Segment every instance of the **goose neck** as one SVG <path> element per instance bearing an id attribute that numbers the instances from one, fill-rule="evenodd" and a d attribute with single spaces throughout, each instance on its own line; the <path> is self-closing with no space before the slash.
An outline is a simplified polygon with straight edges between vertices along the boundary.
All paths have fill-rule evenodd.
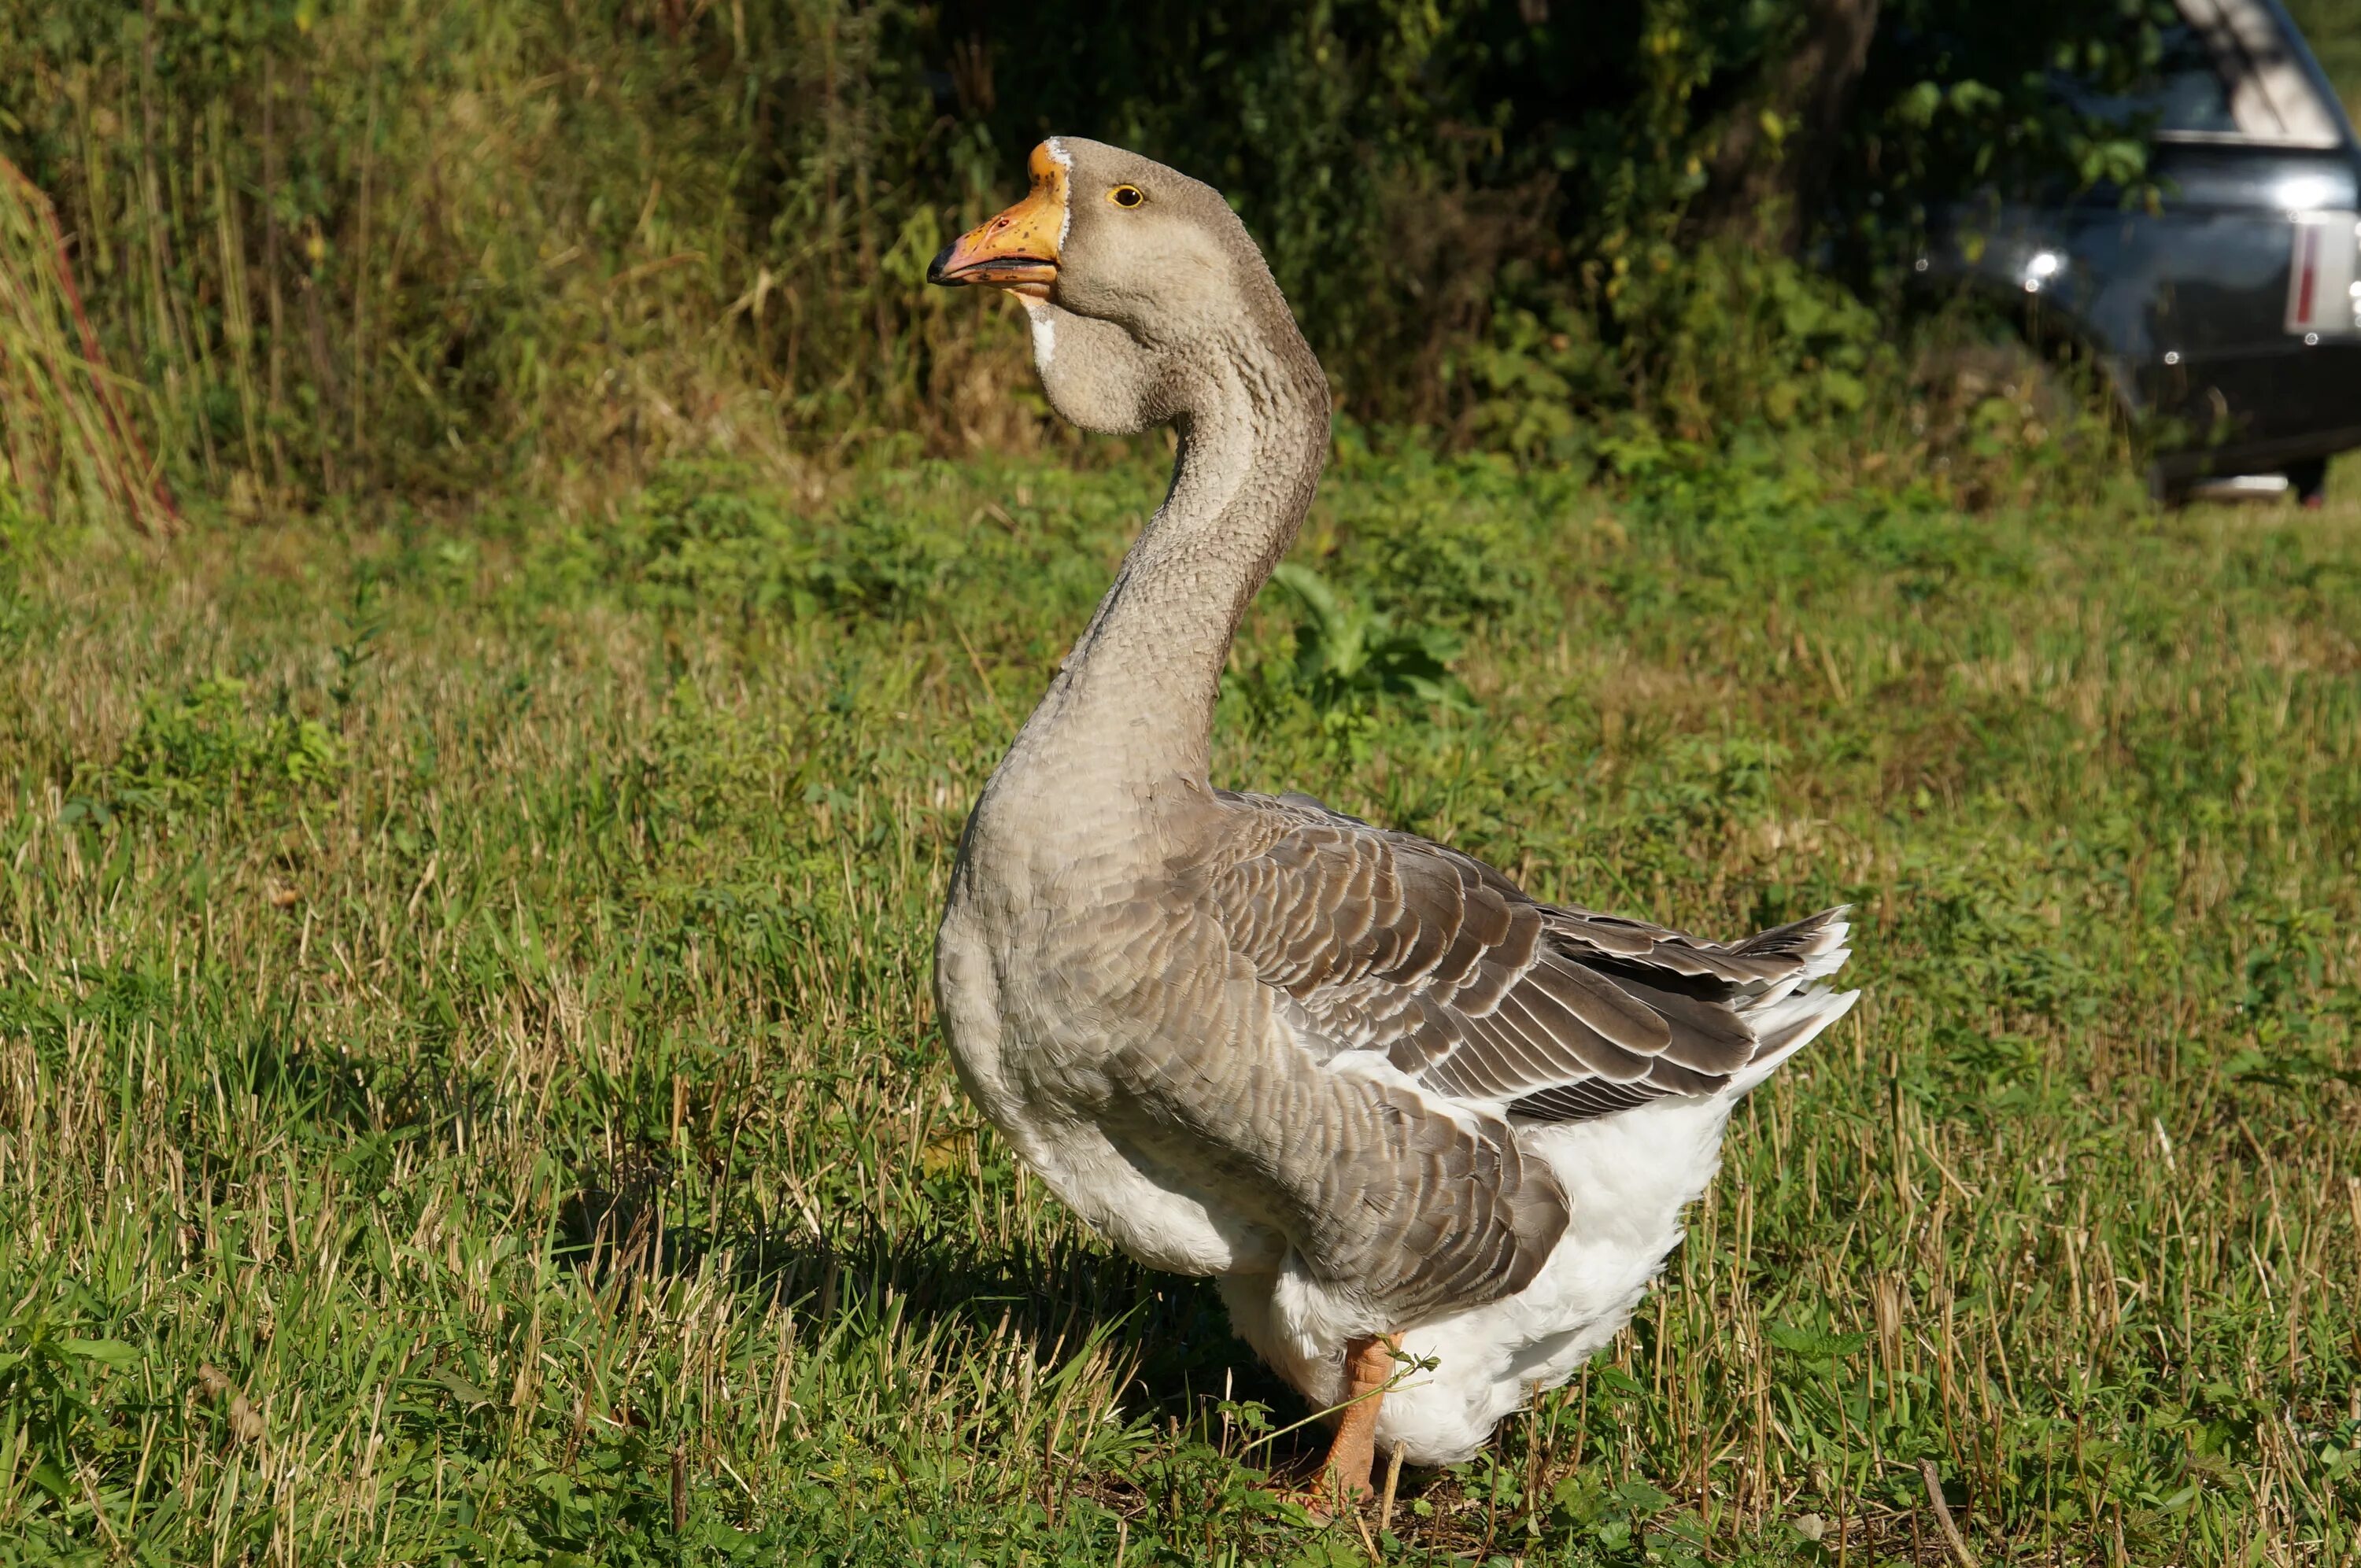
<path id="1" fill-rule="evenodd" d="M 1097 782 L 1138 789 L 1170 781 L 1206 784 L 1213 714 L 1231 644 L 1244 612 L 1296 535 L 1324 463 L 1329 426 L 1327 390 L 1315 362 L 1297 339 L 1293 354 L 1236 353 L 1191 395 L 1175 422 L 1179 443 L 1168 496 L 1136 543 L 1011 758 L 1056 758 L 1071 788 Z"/>

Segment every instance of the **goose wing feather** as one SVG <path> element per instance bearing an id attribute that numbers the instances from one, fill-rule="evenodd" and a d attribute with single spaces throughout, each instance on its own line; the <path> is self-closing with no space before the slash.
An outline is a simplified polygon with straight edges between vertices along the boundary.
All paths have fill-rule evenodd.
<path id="1" fill-rule="evenodd" d="M 1427 1092 L 1532 1121 L 1576 1121 L 1612 1114 L 1664 1095 L 1715 1093 L 1782 1039 L 1758 1026 L 1778 1001 L 1844 961 L 1844 910 L 1832 909 L 1733 945 L 1715 944 L 1642 921 L 1533 901 L 1504 875 L 1469 856 L 1410 834 L 1382 830 L 1303 797 L 1219 794 L 1229 817 L 1210 884 L 1229 944 L 1264 983 L 1285 994 L 1288 1015 L 1334 1052 L 1378 1051 Z"/>

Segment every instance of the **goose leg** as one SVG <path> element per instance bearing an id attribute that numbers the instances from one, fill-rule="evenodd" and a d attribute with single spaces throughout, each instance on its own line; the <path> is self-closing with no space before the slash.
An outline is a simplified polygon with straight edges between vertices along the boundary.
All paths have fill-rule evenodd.
<path id="1" fill-rule="evenodd" d="M 1395 1375 L 1398 1335 L 1371 1336 L 1348 1343 L 1345 1354 L 1345 1406 L 1322 1469 L 1316 1490 L 1324 1498 L 1358 1502 L 1374 1495 L 1371 1475 L 1375 1455 L 1375 1439 L 1383 1389 Z"/>

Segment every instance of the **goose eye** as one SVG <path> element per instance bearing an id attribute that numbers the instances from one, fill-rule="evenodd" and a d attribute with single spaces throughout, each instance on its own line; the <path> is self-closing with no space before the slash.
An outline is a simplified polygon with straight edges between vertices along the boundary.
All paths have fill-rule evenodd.
<path id="1" fill-rule="evenodd" d="M 1145 200 L 1144 193 L 1136 186 L 1126 184 L 1114 187 L 1109 192 L 1109 200 L 1118 206 L 1127 209 L 1136 208 L 1143 204 Z"/>

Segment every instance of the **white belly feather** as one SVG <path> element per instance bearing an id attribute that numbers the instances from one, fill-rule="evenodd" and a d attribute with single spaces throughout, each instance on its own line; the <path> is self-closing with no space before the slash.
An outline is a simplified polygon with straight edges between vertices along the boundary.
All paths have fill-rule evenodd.
<path id="1" fill-rule="evenodd" d="M 1399 1446 L 1412 1464 L 1439 1464 L 1465 1462 L 1482 1446 L 1499 1420 L 1523 1404 L 1534 1390 L 1559 1386 L 1624 1326 L 1682 1233 L 1680 1212 L 1701 1194 L 1718 1169 L 1720 1140 L 1735 1097 L 1668 1099 L 1593 1122 L 1524 1127 L 1518 1135 L 1529 1149 L 1546 1157 L 1571 1201 L 1572 1222 L 1541 1271 L 1523 1292 L 1408 1330 L 1401 1338 L 1406 1354 L 1438 1365 L 1407 1374 L 1380 1402 L 1377 1441 L 1381 1450 Z M 1292 1268 L 1273 1276 L 1230 1275 L 1220 1282 L 1235 1327 L 1315 1407 L 1333 1405 L 1342 1397 L 1344 1337 L 1327 1325 L 1339 1312 L 1316 1282 Z"/>

